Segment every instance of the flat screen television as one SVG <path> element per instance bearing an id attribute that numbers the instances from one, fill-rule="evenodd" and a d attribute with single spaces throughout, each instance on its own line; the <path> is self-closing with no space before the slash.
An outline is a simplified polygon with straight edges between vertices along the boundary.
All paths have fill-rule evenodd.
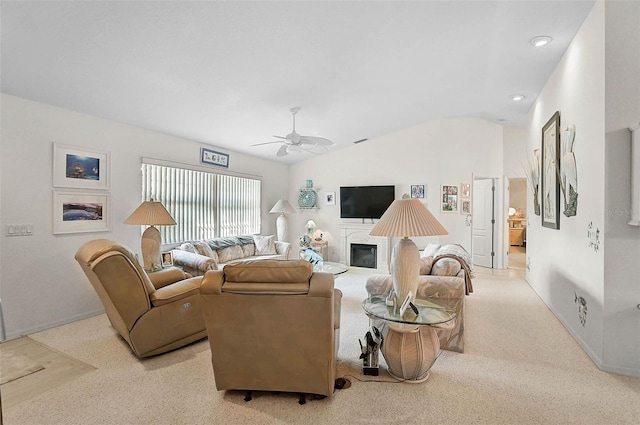
<path id="1" fill-rule="evenodd" d="M 340 187 L 340 218 L 379 219 L 395 199 L 395 185 L 384 185 L 382 186 L 356 186 Z"/>

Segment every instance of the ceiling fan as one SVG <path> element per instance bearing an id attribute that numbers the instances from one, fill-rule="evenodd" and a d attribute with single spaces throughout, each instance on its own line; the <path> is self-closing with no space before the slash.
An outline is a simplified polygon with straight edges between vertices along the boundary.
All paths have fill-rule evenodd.
<path id="1" fill-rule="evenodd" d="M 277 157 L 282 157 L 293 152 L 304 151 L 316 154 L 321 154 L 328 151 L 327 146 L 333 145 L 333 142 L 325 138 L 314 136 L 306 136 L 298 134 L 295 130 L 295 117 L 301 107 L 296 107 L 291 109 L 290 109 L 293 119 L 293 129 L 291 133 L 286 136 L 272 136 L 283 140 L 255 144 L 251 146 L 256 146 L 279 143 L 283 143 L 277 152 Z"/>

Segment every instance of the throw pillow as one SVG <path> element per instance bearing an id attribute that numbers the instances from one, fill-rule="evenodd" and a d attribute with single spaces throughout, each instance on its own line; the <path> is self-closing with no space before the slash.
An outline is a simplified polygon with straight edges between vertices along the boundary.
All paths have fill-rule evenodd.
<path id="1" fill-rule="evenodd" d="M 275 235 L 270 235 L 266 236 L 262 235 L 253 235 L 255 247 L 255 255 L 272 255 L 277 253 L 275 246 Z"/>
<path id="2" fill-rule="evenodd" d="M 440 244 L 429 244 L 421 251 L 420 256 L 423 257 L 430 257 L 428 256 L 434 257 L 436 253 L 440 247 Z"/>
<path id="3" fill-rule="evenodd" d="M 244 245 L 242 245 L 243 256 L 246 258 L 246 257 L 250 257 L 255 255 L 255 245 L 252 241 L 252 243 Z"/>
<path id="4" fill-rule="evenodd" d="M 213 251 L 209 245 L 205 242 L 193 242 L 193 245 L 197 253 L 201 255 L 209 257 L 215 260 L 216 261 L 218 261 L 218 257 L 215 251 Z"/>
<path id="5" fill-rule="evenodd" d="M 424 257 L 420 258 L 420 275 L 427 275 L 431 274 L 432 267 L 433 261 L 433 257 L 429 256 L 428 257 Z"/>
<path id="6" fill-rule="evenodd" d="M 179 248 L 180 250 L 189 252 L 194 253 L 196 253 L 195 246 L 194 248 L 193 244 L 187 242 L 180 245 Z"/>
<path id="7" fill-rule="evenodd" d="M 433 263 L 431 274 L 439 276 L 456 276 L 461 268 L 460 264 L 458 261 L 448 258 L 443 258 Z"/>
<path id="8" fill-rule="evenodd" d="M 235 246 L 230 246 L 217 251 L 219 260 L 218 263 L 226 263 L 230 261 L 243 258 L 243 254 L 242 247 L 238 245 L 233 245 Z"/>

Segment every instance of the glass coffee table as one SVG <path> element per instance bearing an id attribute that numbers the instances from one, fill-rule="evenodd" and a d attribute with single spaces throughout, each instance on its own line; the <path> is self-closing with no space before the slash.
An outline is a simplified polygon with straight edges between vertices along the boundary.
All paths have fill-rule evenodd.
<path id="1" fill-rule="evenodd" d="M 383 341 L 381 348 L 382 353 L 387 363 L 389 373 L 398 380 L 416 383 L 427 381 L 429 374 L 429 370 L 439 355 L 440 345 L 436 329 L 452 329 L 455 323 L 456 314 L 454 310 L 438 303 L 434 300 L 415 299 L 414 304 L 418 310 L 418 315 L 409 307 L 401 317 L 398 307 L 387 306 L 385 296 L 371 296 L 363 301 L 362 305 L 365 312 L 382 333 Z"/>
<path id="2" fill-rule="evenodd" d="M 331 273 L 335 276 L 336 275 L 342 274 L 348 271 L 349 267 L 346 265 L 341 263 L 333 262 L 323 261 L 323 269 L 322 271 L 327 273 Z"/>

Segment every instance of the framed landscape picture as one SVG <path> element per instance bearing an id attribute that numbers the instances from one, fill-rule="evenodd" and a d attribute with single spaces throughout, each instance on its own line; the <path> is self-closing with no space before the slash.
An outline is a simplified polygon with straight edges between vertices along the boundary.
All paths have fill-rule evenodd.
<path id="1" fill-rule="evenodd" d="M 459 194 L 459 189 L 457 185 L 442 185 L 441 190 L 441 212 L 458 212 Z"/>
<path id="2" fill-rule="evenodd" d="M 542 165 L 541 170 L 542 192 L 542 226 L 554 229 L 559 229 L 560 219 L 560 189 L 558 175 L 560 156 L 560 114 L 557 110 L 542 129 Z"/>
<path id="3" fill-rule="evenodd" d="M 53 187 L 59 187 L 89 189 L 99 189 L 104 190 L 109 189 L 110 152 L 69 146 L 53 143 Z"/>
<path id="4" fill-rule="evenodd" d="M 53 195 L 53 234 L 61 234 L 91 232 L 102 232 L 110 230 L 110 197 L 108 193 L 96 192 L 66 192 L 54 190 Z"/>

